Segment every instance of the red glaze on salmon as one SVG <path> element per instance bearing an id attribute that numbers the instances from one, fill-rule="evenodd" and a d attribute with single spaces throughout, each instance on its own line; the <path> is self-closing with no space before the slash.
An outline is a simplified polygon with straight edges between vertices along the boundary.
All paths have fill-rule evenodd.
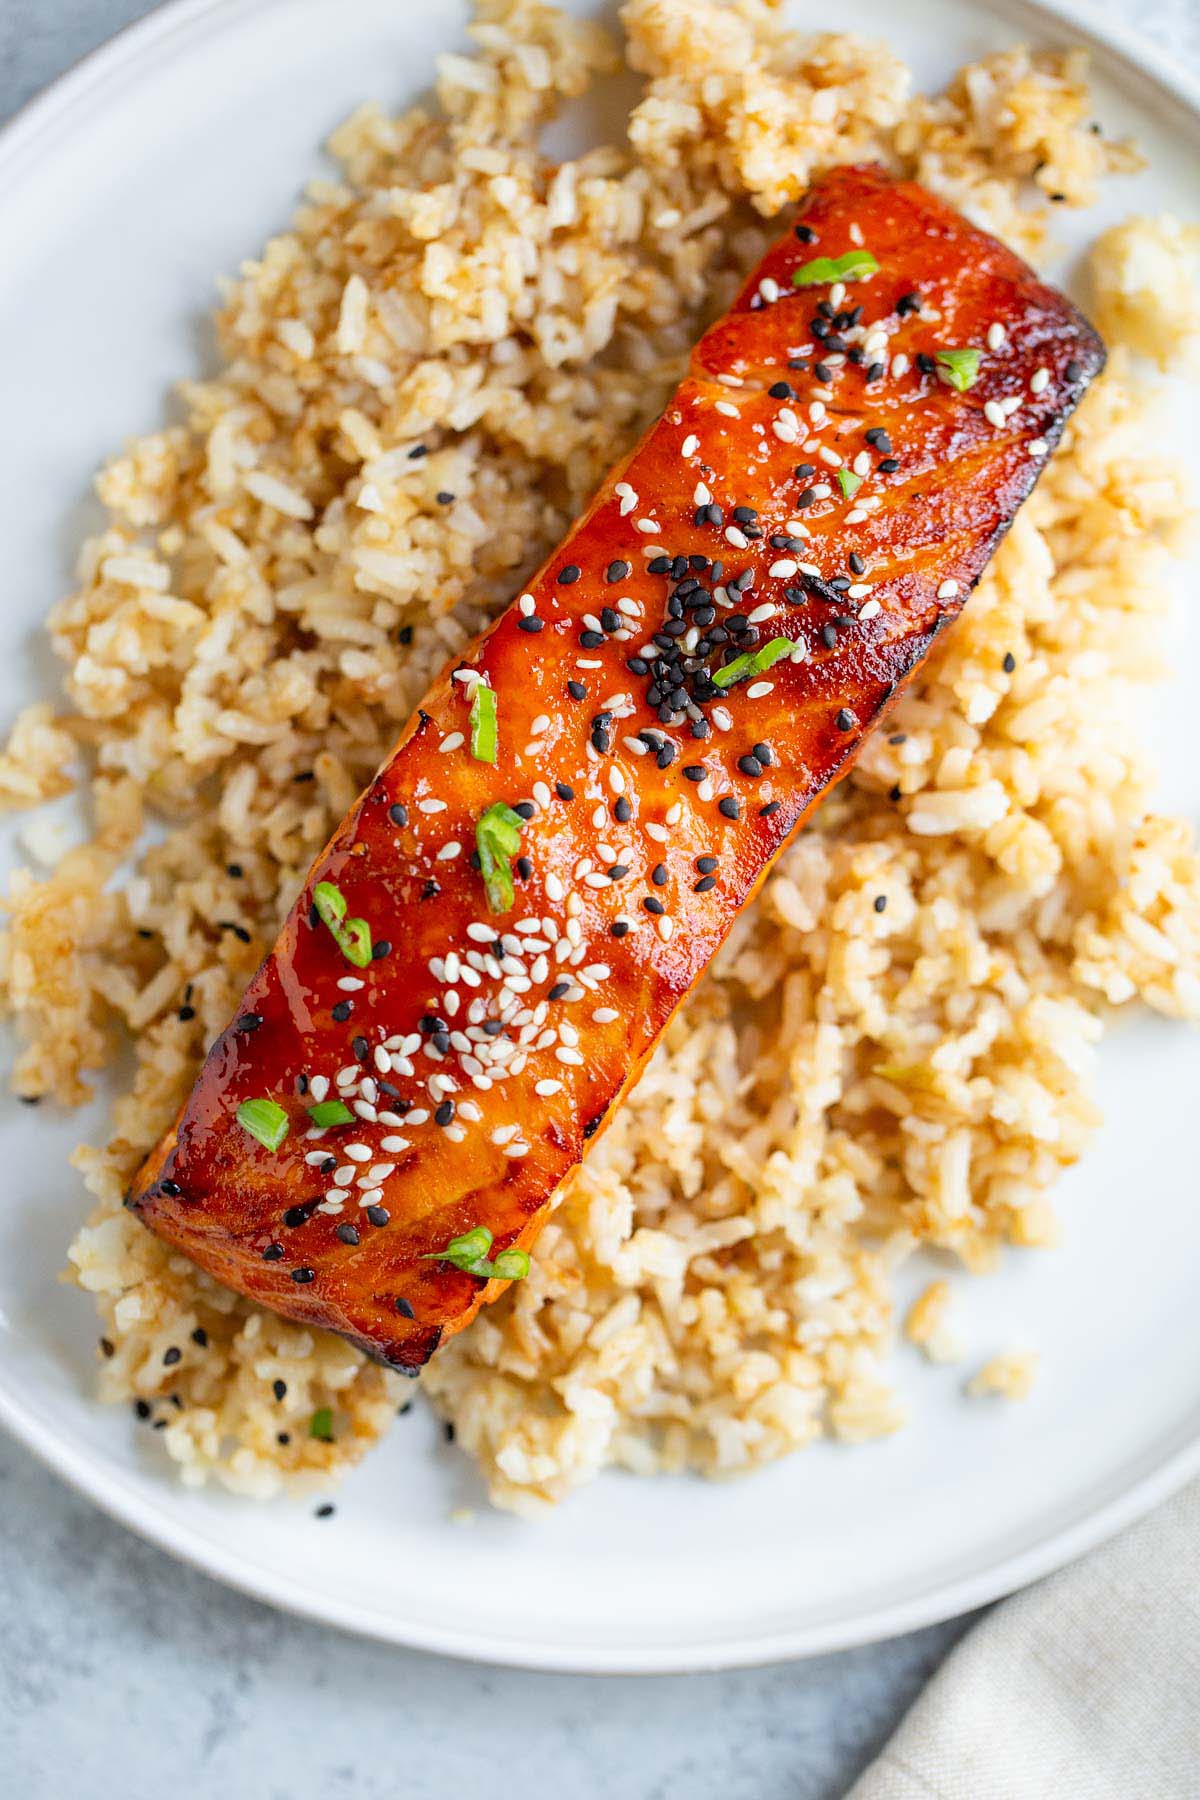
<path id="1" fill-rule="evenodd" d="M 156 1231 L 227 1285 L 290 1318 L 342 1333 L 381 1360 L 412 1372 L 506 1286 L 438 1259 L 450 1240 L 478 1226 L 492 1233 L 491 1255 L 533 1244 L 555 1189 L 608 1118 L 789 836 L 835 782 L 971 590 L 1104 356 L 1088 323 L 1012 253 L 923 190 L 871 168 L 844 168 L 818 182 L 727 314 L 703 336 L 672 402 L 516 602 L 431 689 L 387 762 L 311 869 L 304 890 L 175 1124 L 136 1178 L 127 1203 Z M 526 813 L 512 865 L 513 906 L 494 913 L 473 858 L 479 817 L 499 801 Z M 330 882 L 385 953 L 358 968 L 312 909 L 315 884 Z M 496 762 L 472 756 L 470 710 L 476 677 L 496 694 Z M 270 1150 L 237 1121 L 240 1103 L 267 1098 L 286 1112 L 287 1137 Z M 827 268 L 793 282 L 815 259 L 857 256 L 861 277 L 835 285 Z M 317 1133 L 306 1110 L 318 1100 L 342 1099 L 354 1118 Z M 785 655 L 766 666 L 728 665 L 783 638 Z"/>

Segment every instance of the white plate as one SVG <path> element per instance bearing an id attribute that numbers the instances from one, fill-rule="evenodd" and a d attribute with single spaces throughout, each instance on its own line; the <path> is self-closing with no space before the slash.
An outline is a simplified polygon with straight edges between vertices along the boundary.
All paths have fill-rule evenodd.
<path id="1" fill-rule="evenodd" d="M 334 1522 L 315 1522 L 310 1505 L 259 1506 L 176 1486 L 155 1439 L 91 1398 L 95 1328 L 89 1300 L 55 1281 L 85 1197 L 64 1156 L 98 1118 L 58 1120 L 0 1102 L 0 1142 L 9 1184 L 0 1224 L 0 1416 L 29 1446 L 108 1511 L 173 1553 L 262 1598 L 382 1639 L 543 1668 L 615 1671 L 695 1670 L 826 1650 L 908 1629 L 1004 1593 L 1078 1554 L 1200 1469 L 1200 1228 L 1191 1111 L 1200 1092 L 1200 1034 L 1142 1019 L 1117 1033 L 1105 1051 L 1101 1097 L 1109 1122 L 1099 1143 L 1061 1189 L 1069 1236 L 1062 1252 L 1010 1257 L 1002 1274 L 973 1284 L 971 1319 L 980 1356 L 1026 1335 L 1044 1351 L 1044 1376 L 1029 1403 L 1008 1409 L 964 1402 L 957 1371 L 933 1371 L 901 1351 L 895 1369 L 915 1414 L 912 1430 L 877 1448 L 819 1447 L 737 1485 L 607 1476 L 539 1526 L 481 1512 L 471 1529 L 449 1523 L 451 1507 L 480 1500 L 472 1471 L 417 1408 L 343 1490 Z M 0 382 L 11 463 L 0 497 L 6 604 L 0 622 L 0 718 L 51 680 L 38 622 L 66 585 L 93 469 L 116 443 L 159 419 L 168 386 L 204 353 L 196 324 L 211 302 L 214 282 L 284 222 L 325 132 L 365 95 L 404 104 L 430 75 L 433 53 L 460 40 L 464 7 L 429 0 L 182 0 L 119 37 L 25 112 L 0 140 Z M 1095 26 L 1015 0 L 969 9 L 953 0 L 846 0 L 837 24 L 888 36 L 930 86 L 966 59 L 1025 35 L 1046 43 L 1090 41 L 1096 50 L 1099 114 L 1110 129 L 1134 130 L 1151 159 L 1145 174 L 1109 184 L 1100 217 L 1167 206 L 1200 219 L 1200 102 L 1160 58 Z M 1165 800 L 1194 817 L 1200 812 L 1200 760 L 1188 693 L 1200 679 L 1196 626 L 1153 726 L 1166 762 Z M 1061 234 L 1076 247 L 1096 224 L 1063 217 Z"/>

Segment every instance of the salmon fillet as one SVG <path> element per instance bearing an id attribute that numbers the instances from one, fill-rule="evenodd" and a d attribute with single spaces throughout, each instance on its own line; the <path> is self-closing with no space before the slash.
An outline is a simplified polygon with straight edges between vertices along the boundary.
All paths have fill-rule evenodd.
<path id="1" fill-rule="evenodd" d="M 969 594 L 1104 356 L 1090 325 L 1010 251 L 923 190 L 872 167 L 839 168 L 815 185 L 728 313 L 702 337 L 674 399 L 517 600 L 432 687 L 388 760 L 327 846 L 175 1124 L 138 1174 L 126 1202 L 147 1224 L 222 1282 L 287 1317 L 341 1333 L 384 1362 L 411 1373 L 522 1272 L 555 1190 L 605 1123 L 790 835 L 836 781 Z"/>

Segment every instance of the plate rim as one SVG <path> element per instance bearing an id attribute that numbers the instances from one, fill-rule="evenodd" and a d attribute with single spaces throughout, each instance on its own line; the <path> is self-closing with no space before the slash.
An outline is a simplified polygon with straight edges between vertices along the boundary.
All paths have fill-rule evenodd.
<path id="1" fill-rule="evenodd" d="M 33 1411 L 0 1370 L 0 1426 L 58 1477 L 114 1520 L 182 1563 L 283 1612 L 401 1647 L 532 1671 L 599 1675 L 672 1674 L 710 1672 L 800 1659 L 876 1642 L 951 1618 L 1011 1594 L 1066 1565 L 1130 1525 L 1200 1474 L 1200 1417 L 1188 1438 L 1106 1502 L 981 1570 L 942 1582 L 920 1595 L 858 1611 L 848 1618 L 696 1641 L 685 1647 L 582 1647 L 547 1638 L 520 1644 L 470 1626 L 443 1628 L 421 1621 L 406 1622 L 321 1591 L 298 1588 L 294 1580 L 208 1538 L 172 1515 L 168 1499 L 152 1502 L 87 1449 Z M 223 13 L 239 19 L 289 6 L 292 0 L 159 0 L 159 4 L 77 59 L 0 124 L 0 177 L 15 175 L 45 137 L 66 126 L 85 101 L 100 99 L 162 52 L 175 55 L 191 33 L 210 29 Z M 1068 27 L 1087 48 L 1097 48 L 1156 85 L 1200 123 L 1200 81 L 1136 29 L 1100 13 L 1090 0 L 973 0 L 980 11 L 1027 16 L 1032 26 Z"/>

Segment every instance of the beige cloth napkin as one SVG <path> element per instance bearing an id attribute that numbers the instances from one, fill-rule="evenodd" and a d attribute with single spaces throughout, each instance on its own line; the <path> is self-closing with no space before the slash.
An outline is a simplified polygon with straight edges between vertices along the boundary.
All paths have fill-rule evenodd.
<path id="1" fill-rule="evenodd" d="M 1200 1485 L 1195 1485 L 1101 1550 L 1000 1606 L 967 1635 L 920 1697 L 885 1750 L 850 1792 L 846 1800 L 1197 1800 L 1200 1795 Z"/>

